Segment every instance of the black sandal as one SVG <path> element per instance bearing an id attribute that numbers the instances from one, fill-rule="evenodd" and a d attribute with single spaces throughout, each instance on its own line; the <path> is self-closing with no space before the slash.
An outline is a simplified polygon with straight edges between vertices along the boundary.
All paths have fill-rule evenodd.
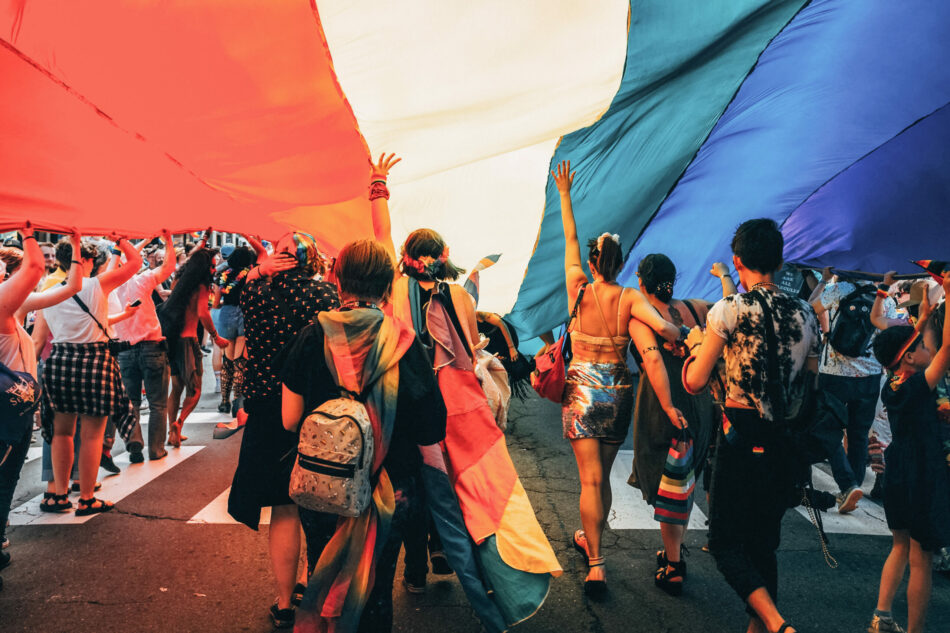
<path id="1" fill-rule="evenodd" d="M 584 591 L 591 599 L 600 599 L 605 596 L 607 589 L 607 584 L 605 580 L 585 580 L 584 587 Z M 600 557 L 590 558 L 588 564 L 590 568 L 605 566 L 605 556 Z"/>
<path id="2" fill-rule="evenodd" d="M 70 488 L 72 492 L 80 492 L 80 484 L 77 482 L 72 484 Z M 97 481 L 94 488 L 94 492 L 98 492 L 102 487 L 102 483 Z"/>
<path id="3" fill-rule="evenodd" d="M 44 495 L 44 500 L 40 505 L 40 510 L 43 512 L 54 513 L 63 513 L 67 512 L 73 508 L 73 504 L 68 499 L 68 494 L 59 495 L 47 492 Z M 48 502 L 52 500 L 52 504 Z"/>
<path id="4" fill-rule="evenodd" d="M 790 628 L 795 628 L 787 622 L 783 622 L 779 629 L 775 632 L 778 633 L 783 633 L 789 629 Z"/>
<path id="5" fill-rule="evenodd" d="M 671 596 L 681 596 L 683 589 L 683 584 L 685 580 L 685 561 L 681 561 L 676 562 L 668 561 L 666 567 L 659 571 L 655 577 L 655 585 L 663 590 Z"/>
<path id="6" fill-rule="evenodd" d="M 657 568 L 655 573 L 659 574 L 670 564 L 667 558 L 665 549 L 657 550 L 656 557 L 656 562 Z M 681 571 L 684 580 L 685 580 L 687 571 L 686 568 L 685 557 L 689 556 L 689 550 L 684 543 L 681 543 L 680 552 L 680 561 L 683 565 Z"/>
<path id="7" fill-rule="evenodd" d="M 86 516 L 110 511 L 114 508 L 114 504 L 94 497 L 90 499 L 83 499 L 81 497 L 78 501 L 78 507 L 75 513 L 78 516 Z"/>
<path id="8" fill-rule="evenodd" d="M 301 583 L 297 583 L 293 589 L 290 600 L 292 605 L 295 607 L 299 607 L 301 605 L 307 586 Z"/>

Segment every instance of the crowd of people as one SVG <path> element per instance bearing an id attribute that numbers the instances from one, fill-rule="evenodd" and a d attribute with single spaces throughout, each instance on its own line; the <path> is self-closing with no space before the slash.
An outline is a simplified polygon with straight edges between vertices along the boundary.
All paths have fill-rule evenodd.
<path id="1" fill-rule="evenodd" d="M 256 531 L 264 508 L 272 509 L 267 541 L 278 595 L 269 612 L 275 626 L 300 630 L 391 631 L 392 593 L 399 551 L 405 546 L 405 587 L 411 592 L 424 592 L 427 573 L 456 574 L 487 630 L 501 630 L 536 611 L 560 569 L 522 488 L 503 442 L 505 402 L 535 364 L 517 352 L 517 334 L 501 317 L 477 311 L 477 299 L 455 282 L 466 272 L 452 262 L 445 240 L 430 228 L 412 231 L 397 255 L 389 224 L 387 176 L 399 159 L 383 155 L 372 166 L 369 190 L 375 238 L 347 244 L 331 259 L 306 232 L 289 233 L 272 245 L 247 234 L 243 244 L 208 249 L 206 239 L 178 247 L 168 230 L 155 239 L 83 240 L 77 231 L 55 243 L 38 243 L 28 222 L 15 243 L 0 248 L 0 409 L 0 539 L 2 543 L 14 492 L 37 422 L 43 437 L 44 512 L 89 515 L 113 510 L 112 502 L 96 497 L 98 468 L 119 472 L 110 454 L 118 432 L 133 463 L 162 459 L 187 439 L 183 426 L 201 397 L 203 357 L 211 352 L 221 412 L 234 417 L 221 431 L 245 429 L 227 507 L 232 517 Z M 778 609 L 778 549 L 784 512 L 800 502 L 847 515 L 861 501 L 868 464 L 878 474 L 871 495 L 882 501 L 893 538 L 868 632 L 901 632 L 890 607 L 909 565 L 907 632 L 923 632 L 935 557 L 939 566 L 950 543 L 950 325 L 945 315 L 950 273 L 931 266 L 931 278 L 906 287 L 889 271 L 880 283 L 805 271 L 798 296 L 778 288 L 784 241 L 774 221 L 754 218 L 739 226 L 731 243 L 740 292 L 725 262 L 711 263 L 711 274 L 722 281 L 721 300 L 674 299 L 677 267 L 665 254 L 650 254 L 637 264 L 637 289 L 617 283 L 625 255 L 619 236 L 607 232 L 589 241 L 584 260 L 571 205 L 573 174 L 567 161 L 552 172 L 561 200 L 571 355 L 557 400 L 562 406 L 563 433 L 576 457 L 580 486 L 580 525 L 570 540 L 588 566 L 583 589 L 594 600 L 608 592 L 604 535 L 611 506 L 610 470 L 632 427 L 635 460 L 628 484 L 639 489 L 661 527 L 653 582 L 670 596 L 682 595 L 687 578 L 684 538 L 700 476 L 709 497 L 708 549 L 723 577 L 747 607 L 750 633 L 794 633 Z M 333 417 L 326 407 L 340 399 L 358 402 L 366 432 L 357 465 L 304 456 L 302 427 Z M 294 492 L 296 472 L 352 479 L 370 455 L 364 502 L 321 489 Z M 817 459 L 800 450 L 817 425 L 800 426 L 801 408 L 821 393 L 809 416 L 837 412 L 837 437 Z M 826 460 L 840 492 L 829 499 L 810 487 L 811 464 Z M 511 383 L 491 395 L 478 361 L 494 354 Z M 520 606 L 506 603 L 507 586 L 539 597 Z M 350 515 L 317 510 L 332 501 L 356 508 Z M 142 395 L 148 405 L 148 435 L 141 430 Z M 542 355 L 560 345 L 547 333 Z M 323 444 L 344 441 L 327 429 Z M 307 566 L 297 568 L 305 544 Z M 0 569 L 12 560 L 3 550 Z"/>

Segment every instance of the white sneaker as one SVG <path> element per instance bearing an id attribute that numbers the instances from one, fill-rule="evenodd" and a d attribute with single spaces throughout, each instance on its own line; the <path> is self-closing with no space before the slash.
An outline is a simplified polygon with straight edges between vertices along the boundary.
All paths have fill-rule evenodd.
<path id="1" fill-rule="evenodd" d="M 216 375 L 215 378 L 215 382 L 214 393 L 221 393 L 221 385 L 220 376 Z"/>

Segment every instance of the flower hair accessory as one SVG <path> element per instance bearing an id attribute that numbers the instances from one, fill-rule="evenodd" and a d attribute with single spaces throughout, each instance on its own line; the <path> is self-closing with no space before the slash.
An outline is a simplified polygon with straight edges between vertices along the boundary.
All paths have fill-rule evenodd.
<path id="1" fill-rule="evenodd" d="M 598 237 L 597 242 L 597 248 L 600 252 L 603 248 L 603 244 L 605 239 L 610 239 L 619 246 L 620 242 L 620 238 L 618 234 L 612 234 L 608 232 L 605 232 Z"/>
<path id="2" fill-rule="evenodd" d="M 410 257 L 407 253 L 403 253 L 401 263 L 404 269 L 411 269 L 422 275 L 435 279 L 440 267 L 448 261 L 449 255 L 449 248 L 446 246 L 438 258 L 426 255 L 415 258 Z"/>

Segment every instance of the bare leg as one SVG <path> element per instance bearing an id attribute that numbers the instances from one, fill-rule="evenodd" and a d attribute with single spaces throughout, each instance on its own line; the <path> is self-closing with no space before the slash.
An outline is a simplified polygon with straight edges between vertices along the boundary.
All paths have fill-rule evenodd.
<path id="1" fill-rule="evenodd" d="M 759 618 L 753 618 L 750 622 L 749 631 L 762 632 L 773 632 L 778 630 L 784 621 L 769 593 L 765 587 L 759 587 L 750 594 L 747 600 L 748 605 L 756 612 Z M 764 625 L 764 628 L 758 629 L 752 627 L 755 625 Z M 790 627 L 786 631 L 789 633 L 793 633 L 795 629 Z"/>
<path id="2" fill-rule="evenodd" d="M 667 560 L 674 562 L 680 562 L 680 551 L 684 538 L 686 527 L 681 525 L 677 525 L 661 522 L 660 524 L 661 534 L 666 554 Z"/>
<path id="3" fill-rule="evenodd" d="M 198 388 L 193 390 L 189 385 L 186 391 L 186 398 L 182 404 L 178 420 L 182 424 L 198 404 L 201 394 L 200 382 Z"/>
<path id="4" fill-rule="evenodd" d="M 81 442 L 79 457 L 79 467 L 80 499 L 90 499 L 94 496 L 96 480 L 102 453 L 102 443 L 107 417 L 103 416 L 94 417 L 88 416 L 82 416 L 82 422 L 80 426 Z"/>
<path id="5" fill-rule="evenodd" d="M 184 390 L 184 385 L 180 377 L 176 376 L 171 376 L 171 388 L 168 398 L 167 411 L 168 427 L 170 431 L 178 418 L 181 396 Z"/>
<path id="6" fill-rule="evenodd" d="M 596 439 L 578 439 L 571 442 L 577 463 L 581 486 L 580 501 L 581 522 L 586 536 L 588 557 L 597 558 L 601 556 L 601 539 L 606 521 L 603 491 L 603 466 L 601 462 L 600 442 Z M 604 580 L 606 575 L 603 565 L 590 569 L 586 580 Z"/>
<path id="7" fill-rule="evenodd" d="M 72 471 L 74 455 L 74 444 L 73 439 L 76 427 L 77 415 L 66 413 L 54 413 L 53 434 L 50 448 L 54 477 L 54 488 L 56 494 L 63 495 L 68 493 L 69 479 Z M 101 441 L 99 447 L 101 451 Z"/>
<path id="8" fill-rule="evenodd" d="M 891 612 L 894 598 L 902 581 L 908 561 L 910 546 L 910 541 L 908 532 L 904 530 L 892 530 L 893 542 L 891 550 L 885 562 L 882 570 L 877 607 L 878 611 Z"/>
<path id="9" fill-rule="evenodd" d="M 908 614 L 908 622 L 907 633 L 923 633 L 926 614 L 932 588 L 932 552 L 924 551 L 919 542 L 910 539 L 909 559 L 910 567 L 910 572 L 907 590 Z"/>
<path id="10" fill-rule="evenodd" d="M 269 547 L 273 570 L 276 578 L 278 590 L 278 609 L 290 608 L 290 601 L 292 592 L 297 580 L 298 564 L 300 555 L 301 537 L 301 526 L 297 506 L 293 504 L 271 507 L 271 521 L 269 531 Z"/>

